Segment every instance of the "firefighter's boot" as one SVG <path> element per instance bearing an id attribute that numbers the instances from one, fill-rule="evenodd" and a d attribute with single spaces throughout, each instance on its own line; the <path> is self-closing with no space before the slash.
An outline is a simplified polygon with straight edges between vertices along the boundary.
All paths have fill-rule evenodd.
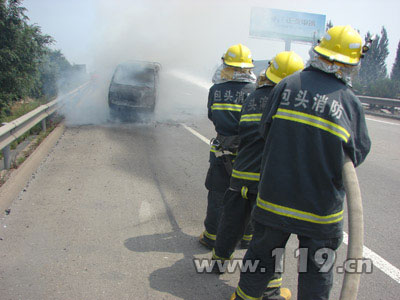
<path id="1" fill-rule="evenodd" d="M 282 288 L 278 290 L 279 292 L 278 294 L 278 292 L 273 295 L 268 295 L 270 296 L 264 295 L 262 298 L 262 300 L 290 300 L 291 298 L 291 291 L 287 288 Z M 243 300 L 241 297 L 237 296 L 236 292 L 234 293 L 233 293 L 230 299 L 231 300 Z"/>
<path id="2" fill-rule="evenodd" d="M 267 289 L 262 298 L 262 300 L 287 300 L 291 299 L 291 291 L 287 288 L 281 288 L 277 289 L 273 289 L 273 293 L 269 292 L 269 289 Z"/>
<path id="3" fill-rule="evenodd" d="M 203 233 L 200 234 L 199 239 L 199 243 L 206 247 L 207 248 L 211 250 L 213 249 L 214 245 L 214 241 L 213 241 L 205 236 L 203 231 Z"/>

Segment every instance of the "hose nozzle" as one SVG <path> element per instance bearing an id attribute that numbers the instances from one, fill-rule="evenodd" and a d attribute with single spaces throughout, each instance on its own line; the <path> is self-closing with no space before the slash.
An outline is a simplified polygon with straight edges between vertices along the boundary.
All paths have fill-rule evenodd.
<path id="1" fill-rule="evenodd" d="M 365 39 L 365 43 L 362 48 L 362 53 L 364 54 L 370 50 L 368 49 L 370 49 L 373 42 L 377 39 L 377 35 L 375 34 L 371 36 L 367 36 Z"/>

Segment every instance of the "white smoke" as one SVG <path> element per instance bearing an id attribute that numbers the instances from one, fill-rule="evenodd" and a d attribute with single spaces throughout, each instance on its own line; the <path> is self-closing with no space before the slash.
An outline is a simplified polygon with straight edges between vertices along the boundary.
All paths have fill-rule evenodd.
<path id="1" fill-rule="evenodd" d="M 160 91 L 156 111 L 157 120 L 188 118 L 188 116 L 205 115 L 208 91 L 214 70 L 220 63 L 220 58 L 229 46 L 239 43 L 245 44 L 252 50 L 254 59 L 267 59 L 272 57 L 278 52 L 284 50 L 284 44 L 279 41 L 262 40 L 249 38 L 250 11 L 253 6 L 265 6 L 265 1 L 233 1 L 223 0 L 217 1 L 205 0 L 201 1 L 189 0 L 121 0 L 116 1 L 102 0 L 96 2 L 94 9 L 96 17 L 95 31 L 92 37 L 92 60 L 89 64 L 103 87 L 103 94 L 95 100 L 105 108 L 100 112 L 101 121 L 104 121 L 104 110 L 107 110 L 107 90 L 113 71 L 119 63 L 132 60 L 138 60 L 159 62 L 162 66 L 160 74 Z"/>

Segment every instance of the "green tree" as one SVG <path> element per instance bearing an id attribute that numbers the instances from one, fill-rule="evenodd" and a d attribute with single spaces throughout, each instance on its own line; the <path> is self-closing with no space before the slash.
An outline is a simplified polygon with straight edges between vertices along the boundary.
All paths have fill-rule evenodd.
<path id="1" fill-rule="evenodd" d="M 393 80 L 400 82 L 400 43 L 399 41 L 398 46 L 395 61 L 393 65 L 390 77 Z"/>
<path id="2" fill-rule="evenodd" d="M 358 78 L 359 84 L 366 90 L 370 84 L 382 79 L 386 78 L 387 74 L 386 59 L 389 53 L 388 48 L 388 39 L 386 29 L 382 26 L 381 36 L 377 35 L 373 41 L 371 45 L 369 50 L 361 61 L 361 66 Z M 371 39 L 372 35 L 369 31 L 365 38 L 367 40 Z"/>
<path id="3" fill-rule="evenodd" d="M 64 85 L 62 81 L 71 70 L 72 66 L 71 65 L 61 52 L 60 50 L 47 49 L 47 51 L 42 60 L 42 62 L 39 68 L 41 85 L 40 96 L 52 97 L 56 96 L 60 85 Z"/>
<path id="4" fill-rule="evenodd" d="M 27 96 L 37 94 L 40 86 L 39 66 L 42 58 L 46 51 L 47 45 L 51 44 L 53 40 L 50 36 L 42 34 L 39 26 L 27 24 L 28 18 L 25 14 L 26 9 L 21 6 L 21 0 L 0 0 L 0 111 L 7 110 L 9 104 L 12 102 Z"/>

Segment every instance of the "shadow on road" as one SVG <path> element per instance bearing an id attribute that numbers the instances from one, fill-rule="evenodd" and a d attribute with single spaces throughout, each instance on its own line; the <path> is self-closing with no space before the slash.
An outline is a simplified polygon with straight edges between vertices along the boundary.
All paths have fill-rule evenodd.
<path id="1" fill-rule="evenodd" d="M 148 278 L 151 289 L 165 293 L 160 299 L 194 299 L 199 300 L 228 299 L 234 289 L 227 281 L 223 280 L 224 276 L 220 277 L 215 274 L 197 274 L 194 265 L 193 258 L 211 258 L 211 252 L 199 244 L 197 237 L 186 234 L 177 220 L 176 215 L 183 222 L 197 222 L 196 210 L 200 206 L 195 199 L 195 195 L 204 195 L 196 193 L 199 180 L 204 181 L 198 168 L 194 168 L 191 159 L 186 159 L 188 148 L 184 139 L 179 139 L 179 133 L 176 125 L 164 124 L 153 124 L 149 126 L 143 125 L 122 126 L 117 128 L 109 128 L 110 137 L 129 149 L 125 153 L 132 153 L 128 160 L 124 157 L 114 157 L 114 161 L 118 161 L 117 167 L 128 173 L 134 173 L 139 178 L 149 181 L 157 188 L 160 199 L 164 207 L 163 215 L 171 226 L 171 232 L 165 233 L 157 233 L 129 238 L 124 241 L 125 247 L 131 251 L 145 254 L 152 271 Z M 128 161 L 137 161 L 133 148 L 138 149 L 142 155 L 140 158 L 147 172 L 145 172 Z M 195 227 L 203 228 L 199 219 Z M 185 175 L 184 171 L 190 169 L 191 173 Z M 154 255 L 154 252 L 162 253 L 166 255 Z M 188 190 L 193 192 L 187 194 Z"/>
<path id="2" fill-rule="evenodd" d="M 200 274 L 196 273 L 193 261 L 194 255 L 199 254 L 205 254 L 209 252 L 198 243 L 197 238 L 183 233 L 179 230 L 169 233 L 140 236 L 127 239 L 124 243 L 126 248 L 135 252 L 151 252 L 182 253 L 184 258 L 177 261 L 169 267 L 157 269 L 150 274 L 149 279 L 151 288 L 161 292 L 168 293 L 178 298 L 187 299 L 227 299 L 232 292 L 233 288 L 215 274 Z M 211 258 L 211 254 L 202 256 Z M 155 266 L 160 262 L 154 262 Z M 151 254 L 149 253 L 149 259 L 151 259 Z"/>

